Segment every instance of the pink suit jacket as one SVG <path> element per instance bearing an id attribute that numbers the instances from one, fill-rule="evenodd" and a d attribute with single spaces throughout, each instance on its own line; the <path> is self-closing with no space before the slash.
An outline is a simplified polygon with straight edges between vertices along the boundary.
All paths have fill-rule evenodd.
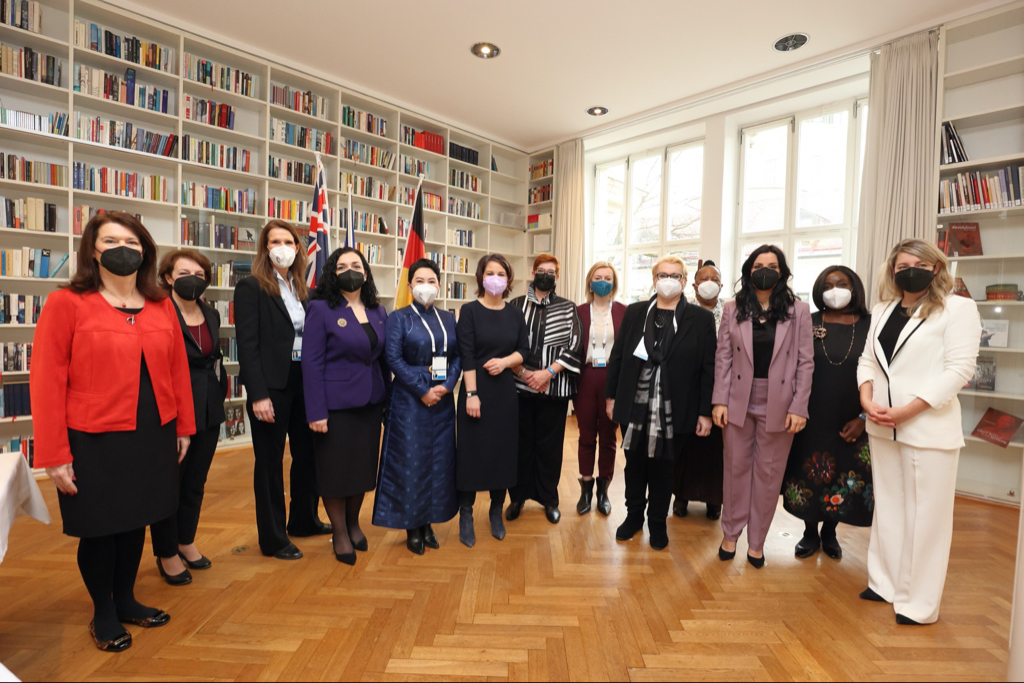
<path id="1" fill-rule="evenodd" d="M 814 365 L 813 334 L 809 304 L 798 300 L 791 309 L 789 319 L 777 323 L 774 350 L 768 378 L 770 389 L 767 413 L 767 431 L 772 432 L 784 431 L 787 413 L 807 417 Z M 754 376 L 752 321 L 736 322 L 736 302 L 730 301 L 724 305 L 718 341 L 713 404 L 727 406 L 729 423 L 741 427 L 745 424 Z"/>

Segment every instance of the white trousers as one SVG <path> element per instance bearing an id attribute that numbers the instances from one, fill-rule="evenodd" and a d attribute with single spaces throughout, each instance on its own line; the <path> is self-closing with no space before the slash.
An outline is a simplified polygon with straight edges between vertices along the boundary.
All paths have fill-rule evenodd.
<path id="1" fill-rule="evenodd" d="M 895 612 L 920 623 L 934 623 L 937 619 L 947 571 L 953 528 L 953 511 L 957 468 L 960 449 L 922 449 L 870 436 L 871 460 L 875 506 L 868 555 L 869 587 L 894 606 Z"/>

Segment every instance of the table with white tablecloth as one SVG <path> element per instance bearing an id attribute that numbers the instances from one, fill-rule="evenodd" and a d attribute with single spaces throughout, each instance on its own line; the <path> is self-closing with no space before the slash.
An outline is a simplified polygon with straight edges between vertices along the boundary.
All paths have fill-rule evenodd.
<path id="1" fill-rule="evenodd" d="M 8 546 L 10 531 L 15 519 L 26 514 L 46 524 L 51 524 L 51 518 L 42 495 L 25 458 L 19 453 L 0 453 L 0 563 L 4 559 Z"/>

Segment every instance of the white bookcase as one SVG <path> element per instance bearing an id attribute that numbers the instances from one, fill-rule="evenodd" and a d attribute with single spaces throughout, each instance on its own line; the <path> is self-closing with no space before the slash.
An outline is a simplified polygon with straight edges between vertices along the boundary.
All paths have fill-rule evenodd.
<path id="1" fill-rule="evenodd" d="M 1020 504 L 1024 437 L 1019 431 L 1010 446 L 1005 449 L 970 435 L 988 407 L 1024 417 L 1024 301 L 986 301 L 986 287 L 995 284 L 1016 284 L 1024 291 L 1024 205 L 937 215 L 940 227 L 956 222 L 979 223 L 984 256 L 951 257 L 955 275 L 961 277 L 978 305 L 982 319 L 1008 321 L 1009 333 L 1007 348 L 982 348 L 979 356 L 996 362 L 995 391 L 963 390 L 960 394 L 966 443 L 961 455 L 957 486 L 960 492 Z M 1024 3 L 1018 2 L 944 26 L 941 32 L 938 145 L 942 145 L 941 122 L 953 122 L 962 140 L 970 161 L 944 165 L 940 154 L 934 185 L 961 172 L 990 171 L 1024 163 Z"/>
<path id="2" fill-rule="evenodd" d="M 528 216 L 537 215 L 541 217 L 539 227 L 528 226 L 529 239 L 528 250 L 531 257 L 543 252 L 554 253 L 554 223 L 553 219 L 556 188 L 554 178 L 554 170 L 556 149 L 552 147 L 535 153 L 529 157 L 530 171 L 536 166 L 540 166 L 536 173 L 530 172 L 529 189 L 531 193 L 538 192 L 546 187 L 550 189 L 549 198 L 539 198 L 534 201 L 529 201 L 527 211 Z M 543 249 L 544 241 L 548 243 L 548 249 Z M 545 222 L 544 216 L 549 217 Z M 550 169 L 545 172 L 544 168 Z"/>
<path id="3" fill-rule="evenodd" d="M 0 43 L 29 48 L 58 57 L 62 63 L 61 87 L 0 74 L 3 108 L 41 114 L 56 112 L 70 114 L 69 137 L 0 126 L 0 152 L 67 166 L 70 180 L 65 188 L 0 179 L 0 196 L 12 199 L 41 198 L 57 206 L 56 232 L 0 229 L 0 248 L 50 249 L 52 264 L 67 252 L 73 257 L 79 241 L 71 229 L 76 205 L 139 213 L 163 251 L 183 247 L 182 220 L 259 230 L 270 217 L 270 200 L 312 201 L 312 185 L 270 177 L 270 157 L 315 165 L 314 152 L 271 138 L 271 121 L 278 120 L 331 134 L 335 149 L 322 154 L 330 206 L 338 215 L 347 208 L 348 188 L 339 181 L 341 173 L 369 176 L 395 190 L 395 199 L 352 195 L 352 210 L 382 216 L 389 233 L 356 232 L 357 243 L 379 247 L 370 263 L 385 305 L 392 307 L 398 286 L 405 236 L 398 237 L 399 220 L 411 221 L 412 206 L 401 201 L 404 188 L 415 190 L 419 176 L 402 172 L 403 155 L 430 165 L 424 172 L 424 190 L 441 197 L 441 211 L 425 211 L 427 249 L 442 262 L 442 306 L 454 310 L 475 296 L 475 264 L 483 253 L 498 252 L 508 255 L 520 277 L 528 272 L 530 246 L 525 228 L 528 209 L 529 167 L 535 157 L 410 111 L 205 38 L 95 0 L 42 0 L 43 22 L 40 34 L 0 24 Z M 75 138 L 75 114 L 124 121 L 153 132 L 178 135 L 178 150 L 173 158 Z M 70 175 L 75 162 L 167 178 L 170 194 L 164 202 L 74 189 Z M 167 114 L 74 90 L 75 67 L 85 66 L 123 77 L 127 68 L 135 69 L 137 84 L 169 90 Z M 75 20 L 173 49 L 167 72 L 75 45 Z M 228 212 L 183 204 L 182 186 L 190 182 L 253 192 L 256 201 L 253 213 Z M 193 81 L 184 73 L 187 54 L 252 74 L 252 96 Z M 248 172 L 183 160 L 184 135 L 203 141 L 236 147 L 251 153 Z M 325 119 L 271 103 L 271 85 L 311 92 L 327 101 Z M 186 95 L 234 107 L 233 130 L 185 118 Z M 55 279 L 0 277 L 0 292 L 44 296 L 67 281 L 67 267 Z M 344 158 L 344 140 L 354 140 L 395 156 L 393 166 L 385 168 Z M 342 124 L 342 108 L 349 107 L 387 120 L 384 136 Z M 401 142 L 404 125 L 441 136 L 444 153 L 436 153 Z M 212 243 L 193 245 L 216 263 L 251 261 L 255 252 L 214 247 Z M 0 444 L 32 432 L 31 417 L 0 420 Z M 29 324 L 0 324 L 0 342 L 31 342 L 35 326 Z M 450 141 L 478 151 L 479 166 L 447 157 Z M 448 212 L 449 199 L 473 202 L 479 217 L 465 217 Z M 456 187 L 449 176 L 453 168 L 476 176 L 475 190 Z M 232 299 L 232 287 L 209 287 L 207 297 L 212 301 Z M 28 381 L 28 373 L 3 373 L 3 383 Z M 455 230 L 472 232 L 472 247 L 457 243 Z M 224 448 L 247 444 L 248 437 L 223 440 Z M 331 234 L 332 247 L 342 244 L 341 228 L 336 225 Z M 525 276 L 517 278 L 516 294 L 525 293 Z M 458 283 L 467 291 L 461 298 L 449 292 Z M 234 336 L 234 328 L 225 321 L 222 336 Z M 228 373 L 237 374 L 237 363 L 227 363 Z M 228 400 L 234 406 L 242 405 L 245 397 Z M 309 223 L 294 221 L 302 234 Z"/>

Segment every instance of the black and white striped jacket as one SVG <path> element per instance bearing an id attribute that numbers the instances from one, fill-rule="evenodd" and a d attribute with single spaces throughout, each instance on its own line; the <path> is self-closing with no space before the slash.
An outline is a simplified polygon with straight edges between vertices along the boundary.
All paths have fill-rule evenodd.
<path id="1" fill-rule="evenodd" d="M 553 292 L 547 294 L 543 300 L 538 300 L 530 283 L 527 295 L 515 298 L 509 303 L 524 313 L 530 346 L 530 353 L 524 364 L 528 370 L 544 369 L 556 362 L 564 368 L 551 380 L 545 395 L 556 398 L 569 399 L 575 396 L 578 378 L 582 364 L 582 328 L 576 306 L 568 300 L 558 296 Z M 516 385 L 520 392 L 536 394 L 537 392 L 517 378 Z"/>

